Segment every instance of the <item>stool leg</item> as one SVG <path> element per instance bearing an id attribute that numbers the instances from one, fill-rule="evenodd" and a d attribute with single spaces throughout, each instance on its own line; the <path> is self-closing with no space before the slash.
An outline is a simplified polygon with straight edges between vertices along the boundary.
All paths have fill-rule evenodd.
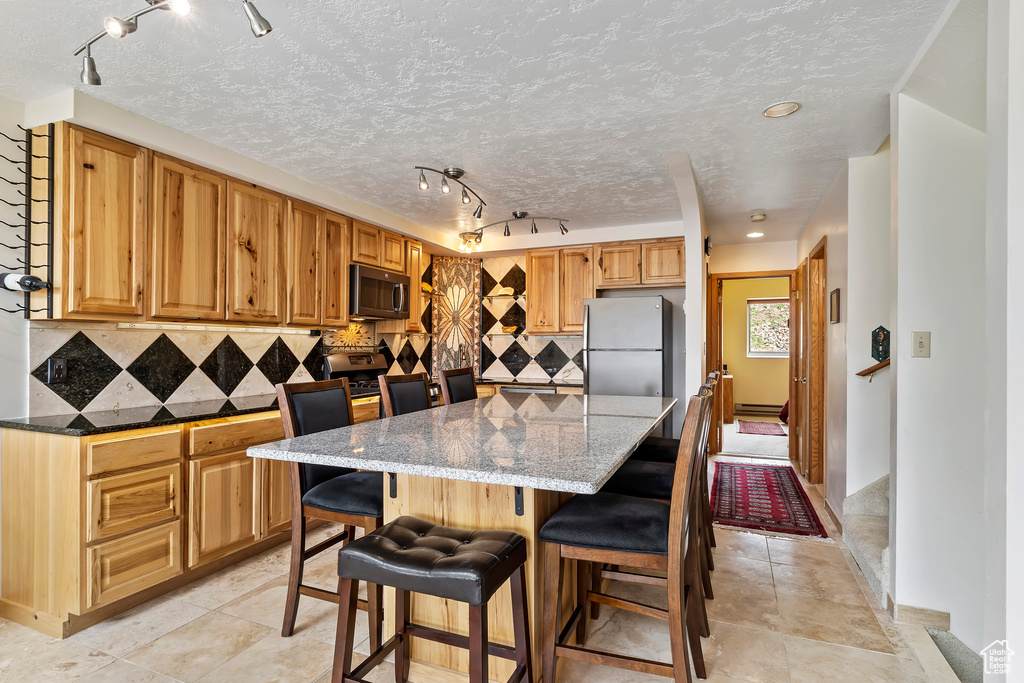
<path id="1" fill-rule="evenodd" d="M 383 606 L 383 589 L 382 585 L 378 584 L 367 583 L 367 609 L 369 636 L 370 648 L 371 652 L 380 647 L 382 634 Z"/>
<path id="2" fill-rule="evenodd" d="M 587 637 L 587 626 L 588 622 L 586 609 L 592 574 L 591 566 L 599 566 L 599 563 L 594 563 L 582 561 L 577 561 L 576 574 L 576 604 L 582 611 L 581 617 L 577 623 L 576 632 L 576 644 L 581 647 L 584 645 Z M 600 575 L 600 568 L 597 571 L 598 578 Z M 594 589 L 596 592 L 600 587 Z"/>
<path id="3" fill-rule="evenodd" d="M 290 637 L 293 631 L 297 615 L 299 597 L 299 589 L 301 584 L 303 573 L 306 532 L 306 516 L 302 516 L 293 523 L 291 531 L 291 550 L 289 579 L 282 631 L 282 637 Z"/>
<path id="4" fill-rule="evenodd" d="M 395 650 L 395 677 L 396 683 L 404 683 L 408 680 L 410 657 L 409 638 L 406 632 L 406 626 L 410 617 L 410 595 L 406 590 L 396 589 L 395 616 L 395 630 L 398 638 Z"/>
<path id="5" fill-rule="evenodd" d="M 533 644 L 530 637 L 529 622 L 529 611 L 526 588 L 526 578 L 524 567 L 520 566 L 513 574 L 510 581 L 513 615 L 514 639 L 517 656 L 517 666 L 525 668 L 525 674 L 522 679 L 526 683 L 532 683 L 533 677 L 531 652 Z"/>
<path id="6" fill-rule="evenodd" d="M 697 601 L 700 600 L 700 596 L 691 592 L 686 601 L 686 624 L 685 629 L 689 642 L 690 654 L 693 660 L 694 667 L 697 677 L 703 679 L 707 677 L 701 642 L 702 627 L 706 628 L 700 623 L 701 617 L 696 613 Z M 711 635 L 708 630 L 705 635 Z"/>
<path id="7" fill-rule="evenodd" d="M 332 683 L 343 683 L 345 677 L 351 673 L 355 624 L 355 614 L 358 597 L 357 595 L 358 585 L 356 581 L 350 579 L 340 578 L 339 583 L 339 607 L 334 658 L 332 673 Z"/>
<path id="8" fill-rule="evenodd" d="M 469 605 L 469 672 L 470 683 L 489 683 L 488 664 L 488 630 L 487 607 L 486 603 L 482 605 Z"/>
<path id="9" fill-rule="evenodd" d="M 555 653 L 559 629 L 559 617 L 561 602 L 560 590 L 562 581 L 562 562 L 560 545 L 556 543 L 542 543 L 544 556 L 543 613 L 542 668 L 542 680 L 546 683 L 555 683 L 556 658 Z"/>
<path id="10" fill-rule="evenodd" d="M 601 573 L 604 567 L 603 563 L 597 562 L 591 562 L 591 590 L 595 592 L 602 592 L 603 584 Z M 599 619 L 601 604 L 596 602 L 592 602 L 590 608 L 590 618 L 595 619 Z M 580 619 L 585 619 L 587 615 L 583 614 Z"/>
<path id="11" fill-rule="evenodd" d="M 668 600 L 670 640 L 674 678 L 675 683 L 690 683 L 691 679 L 690 670 L 690 659 L 687 640 L 688 632 L 686 620 L 686 601 L 685 578 L 679 574 L 684 570 L 680 567 L 669 569 Z"/>
<path id="12" fill-rule="evenodd" d="M 355 540 L 355 531 L 356 527 L 350 525 L 346 525 L 345 528 L 346 537 L 342 543 L 342 547 Z"/>

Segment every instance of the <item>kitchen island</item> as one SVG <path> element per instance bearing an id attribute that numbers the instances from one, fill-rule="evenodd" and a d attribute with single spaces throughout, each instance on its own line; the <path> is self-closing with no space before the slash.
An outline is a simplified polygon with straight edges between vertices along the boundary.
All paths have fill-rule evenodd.
<path id="1" fill-rule="evenodd" d="M 537 536 L 540 526 L 573 494 L 595 494 L 635 449 L 661 423 L 677 403 L 673 398 L 531 394 L 498 395 L 249 448 L 251 457 L 339 466 L 385 472 L 384 523 L 406 514 L 449 526 L 472 529 L 508 529 L 525 535 L 528 544 L 527 587 L 535 662 L 540 652 L 543 574 Z M 466 634 L 468 606 L 422 595 L 413 595 L 412 618 L 416 623 Z M 414 638 L 411 658 L 465 671 L 469 669 L 466 651 Z M 491 640 L 506 645 L 513 643 L 510 590 L 506 584 L 489 603 Z M 394 590 L 385 589 L 385 636 L 393 632 Z M 495 678 L 509 677 L 514 667 L 506 660 L 491 657 L 490 666 Z M 564 591 L 563 610 L 570 611 L 573 591 Z M 575 581 L 574 571 L 566 571 L 566 585 Z"/>

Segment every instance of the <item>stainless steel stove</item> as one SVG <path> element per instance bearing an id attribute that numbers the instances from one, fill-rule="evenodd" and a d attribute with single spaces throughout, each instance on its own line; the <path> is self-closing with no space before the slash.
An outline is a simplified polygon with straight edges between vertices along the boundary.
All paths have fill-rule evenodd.
<path id="1" fill-rule="evenodd" d="M 382 354 L 366 351 L 348 351 L 328 354 L 324 356 L 323 379 L 336 379 L 345 377 L 349 379 L 352 396 L 367 396 L 380 395 L 378 376 L 388 372 L 388 363 Z"/>

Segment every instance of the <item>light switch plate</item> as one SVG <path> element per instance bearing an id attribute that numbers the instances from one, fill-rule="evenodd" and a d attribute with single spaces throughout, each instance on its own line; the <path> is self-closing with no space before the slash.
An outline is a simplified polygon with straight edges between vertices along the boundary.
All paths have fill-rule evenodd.
<path id="1" fill-rule="evenodd" d="M 931 333 L 926 330 L 921 332 L 912 332 L 912 340 L 911 353 L 912 357 L 921 358 L 930 358 L 930 341 Z"/>

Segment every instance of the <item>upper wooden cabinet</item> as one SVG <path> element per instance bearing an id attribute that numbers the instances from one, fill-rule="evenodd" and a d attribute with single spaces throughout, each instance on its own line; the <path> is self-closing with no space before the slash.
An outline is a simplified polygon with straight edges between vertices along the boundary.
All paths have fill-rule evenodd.
<path id="1" fill-rule="evenodd" d="M 228 319 L 255 323 L 278 323 L 282 321 L 283 259 L 282 230 L 283 198 L 277 194 L 248 183 L 230 180 L 228 184 L 228 199 L 227 222 Z"/>
<path id="2" fill-rule="evenodd" d="M 325 231 L 326 216 L 322 210 L 289 199 L 285 232 L 287 247 L 287 324 L 319 326 L 321 319 L 321 283 L 320 262 L 322 241 Z"/>
<path id="3" fill-rule="evenodd" d="M 385 231 L 381 231 L 382 237 L 382 253 L 380 267 L 386 269 L 401 272 L 405 271 L 406 258 L 405 241 L 403 237 L 399 235 Z"/>
<path id="4" fill-rule="evenodd" d="M 65 306 L 61 312 L 72 317 L 137 317 L 143 314 L 143 292 L 147 197 L 147 150 L 88 130 L 67 126 L 66 131 L 66 208 L 68 221 L 64 235 L 67 258 L 64 274 Z"/>
<path id="5" fill-rule="evenodd" d="M 351 261 L 357 263 L 399 272 L 405 272 L 405 241 L 402 236 L 359 221 L 353 221 Z"/>
<path id="6" fill-rule="evenodd" d="M 561 261 L 559 249 L 546 249 L 527 251 L 527 291 L 527 315 L 526 332 L 532 334 L 551 334 L 561 332 L 560 308 L 561 303 L 560 280 Z"/>
<path id="7" fill-rule="evenodd" d="M 598 265 L 595 284 L 598 289 L 613 288 L 626 288 L 646 286 L 677 286 L 685 284 L 685 257 L 684 242 L 681 238 L 636 242 L 609 243 L 597 245 Z"/>
<path id="8" fill-rule="evenodd" d="M 410 278 L 410 285 L 407 295 L 409 299 L 409 313 L 408 318 L 381 320 L 376 321 L 376 329 L 378 333 L 418 333 L 422 331 L 422 324 L 421 320 L 424 296 L 422 292 L 420 283 L 423 267 L 423 258 L 422 243 L 405 237 L 404 242 L 405 255 L 403 259 L 405 268 L 404 273 Z"/>
<path id="9" fill-rule="evenodd" d="M 642 242 L 642 270 L 641 277 L 643 284 L 656 285 L 654 284 L 681 285 L 685 284 L 685 251 L 683 238 Z"/>
<path id="10" fill-rule="evenodd" d="M 320 265 L 322 274 L 322 314 L 321 323 L 328 327 L 345 326 L 349 325 L 349 234 L 351 227 L 351 220 L 346 217 L 325 211 L 324 236 L 322 242 Z"/>
<path id="11" fill-rule="evenodd" d="M 151 316 L 155 318 L 225 320 L 225 263 L 226 179 L 221 176 L 159 154 L 154 154 L 152 168 L 152 221 L 149 239 L 151 268 L 148 283 Z"/>
<path id="12" fill-rule="evenodd" d="M 561 321 L 561 331 L 567 333 L 582 333 L 584 321 L 584 300 L 595 296 L 595 286 L 593 248 L 588 246 L 569 248 L 561 250 L 561 303 L 560 307 Z"/>
<path id="13" fill-rule="evenodd" d="M 639 243 L 632 242 L 620 243 L 601 244 L 597 245 L 598 266 L 596 278 L 596 288 L 633 286 L 641 285 L 641 247 Z"/>

